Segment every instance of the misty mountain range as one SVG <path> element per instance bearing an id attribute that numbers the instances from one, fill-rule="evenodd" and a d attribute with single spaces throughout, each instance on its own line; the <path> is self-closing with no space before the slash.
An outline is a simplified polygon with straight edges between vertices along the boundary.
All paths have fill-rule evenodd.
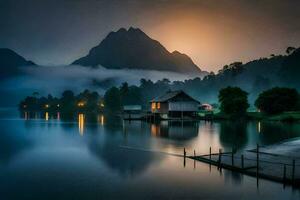
<path id="1" fill-rule="evenodd" d="M 184 74 L 193 74 L 200 77 L 207 75 L 203 78 L 191 78 L 184 81 L 173 81 L 175 82 L 162 81 L 151 84 L 147 90 L 149 98 L 154 95 L 158 95 L 168 89 L 183 89 L 193 96 L 197 98 L 202 102 L 216 102 L 219 89 L 228 86 L 238 86 L 250 93 L 250 100 L 253 101 L 259 92 L 274 86 L 284 86 L 293 87 L 299 90 L 300 86 L 299 80 L 300 74 L 300 49 L 295 49 L 286 55 L 272 55 L 268 58 L 261 58 L 244 64 L 237 62 L 225 66 L 216 74 L 204 72 L 200 70 L 187 55 L 177 52 L 169 53 L 159 42 L 152 39 L 139 29 L 130 28 L 127 30 L 122 28 L 116 32 L 109 33 L 105 39 L 97 46 L 91 49 L 87 56 L 78 59 L 68 66 L 69 70 L 77 70 L 74 65 L 82 66 L 82 68 L 91 69 L 97 69 L 103 67 L 110 70 L 121 70 L 126 69 L 127 77 L 130 73 L 130 69 L 135 74 L 137 69 L 143 71 L 152 70 L 157 71 L 163 74 L 163 71 L 169 71 L 173 73 Z M 0 49 L 0 70 L 1 74 L 0 87 L 3 80 L 22 75 L 26 70 L 26 66 L 36 66 L 34 69 L 46 68 L 37 65 L 31 61 L 27 60 L 13 51 L 8 49 Z M 91 81 L 91 85 L 101 88 L 101 83 L 105 82 L 105 88 L 110 87 L 106 84 L 113 86 L 115 82 L 103 77 L 98 80 L 94 77 Z M 8 96 L 17 91 L 9 92 L 5 91 Z M 36 89 L 34 84 L 32 84 L 32 92 Z M 3 84 L 0 90 L 6 90 Z M 48 84 L 54 84 L 55 79 Z M 70 88 L 61 88 L 61 90 L 66 89 Z"/>

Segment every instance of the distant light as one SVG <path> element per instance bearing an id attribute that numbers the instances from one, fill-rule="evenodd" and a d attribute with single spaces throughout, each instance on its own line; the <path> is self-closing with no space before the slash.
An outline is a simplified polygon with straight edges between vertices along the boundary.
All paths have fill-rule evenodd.
<path id="1" fill-rule="evenodd" d="M 80 102 L 76 105 L 78 105 L 78 107 L 82 107 L 86 104 L 84 102 Z"/>
<path id="2" fill-rule="evenodd" d="M 49 108 L 49 104 L 47 104 L 46 103 L 45 108 Z"/>
<path id="3" fill-rule="evenodd" d="M 104 104 L 102 103 L 99 105 L 102 107 L 104 107 Z"/>
<path id="4" fill-rule="evenodd" d="M 58 105 L 57 103 L 57 107 L 60 107 L 59 103 Z"/>
<path id="5" fill-rule="evenodd" d="M 26 108 L 27 106 L 28 105 L 23 105 L 23 108 Z"/>

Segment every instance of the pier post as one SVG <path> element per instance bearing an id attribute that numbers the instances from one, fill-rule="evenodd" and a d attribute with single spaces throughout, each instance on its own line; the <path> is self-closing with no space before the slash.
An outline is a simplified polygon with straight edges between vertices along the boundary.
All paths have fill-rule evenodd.
<path id="1" fill-rule="evenodd" d="M 234 149 L 232 148 L 231 156 L 232 166 L 234 166 Z"/>
<path id="2" fill-rule="evenodd" d="M 292 183 L 294 183 L 295 177 L 295 159 L 293 159 L 292 166 Z"/>
<path id="3" fill-rule="evenodd" d="M 257 143 L 257 175 L 258 177 L 259 169 L 259 146 Z"/>
<path id="4" fill-rule="evenodd" d="M 242 153 L 241 158 L 241 167 L 243 170 L 244 166 L 244 155 Z"/>
<path id="5" fill-rule="evenodd" d="M 211 148 L 210 146 L 209 153 L 209 158 L 211 162 Z"/>
<path id="6" fill-rule="evenodd" d="M 221 163 L 222 153 L 222 149 L 219 149 L 219 168 L 221 168 Z"/>
<path id="7" fill-rule="evenodd" d="M 194 149 L 194 157 L 196 157 L 196 153 Z"/>
<path id="8" fill-rule="evenodd" d="M 259 186 L 259 146 L 257 142 L 257 150 L 256 148 L 257 154 L 257 167 L 256 171 L 257 183 L 257 189 Z"/>
<path id="9" fill-rule="evenodd" d="M 185 169 L 186 163 L 186 151 L 184 147 L 184 153 L 183 151 L 184 157 L 184 162 L 183 163 Z"/>
<path id="10" fill-rule="evenodd" d="M 286 164 L 284 164 L 283 173 L 283 181 L 285 184 L 286 180 Z"/>

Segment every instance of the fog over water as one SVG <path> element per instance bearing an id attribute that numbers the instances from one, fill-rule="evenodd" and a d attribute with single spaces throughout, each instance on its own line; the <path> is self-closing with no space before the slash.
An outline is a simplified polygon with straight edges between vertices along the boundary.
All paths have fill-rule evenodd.
<path id="1" fill-rule="evenodd" d="M 50 93 L 54 95 L 60 95 L 64 90 L 68 89 L 72 90 L 76 93 L 86 89 L 94 90 L 102 94 L 104 93 L 106 89 L 112 86 L 117 86 L 126 81 L 130 84 L 139 85 L 140 80 L 141 78 L 150 79 L 154 81 L 160 80 L 167 77 L 171 81 L 180 80 L 180 81 L 196 77 L 196 75 L 190 75 L 164 71 L 146 70 L 120 69 L 108 69 L 100 66 L 96 68 L 85 67 L 73 65 L 66 66 L 36 66 L 24 68 L 22 75 L 0 81 L 0 91 L 6 95 L 0 101 L 1 105 L 15 105 L 23 97 L 31 94 L 36 91 L 42 95 L 46 95 Z"/>

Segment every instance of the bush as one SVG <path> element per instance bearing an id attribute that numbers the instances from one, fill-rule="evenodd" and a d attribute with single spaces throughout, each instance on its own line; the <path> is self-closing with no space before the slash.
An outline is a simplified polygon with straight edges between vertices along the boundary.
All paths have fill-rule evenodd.
<path id="1" fill-rule="evenodd" d="M 248 93 L 237 87 L 228 87 L 220 90 L 218 98 L 221 105 L 220 108 L 221 112 L 222 112 L 229 115 L 234 115 L 238 116 L 245 115 L 246 112 L 249 107 L 248 101 L 247 96 L 248 98 Z"/>
<path id="2" fill-rule="evenodd" d="M 282 88 L 276 87 L 265 91 L 260 94 L 259 95 L 255 102 L 255 106 L 263 112 L 267 113 L 268 114 L 277 114 L 288 111 L 295 111 L 300 108 L 298 108 L 299 99 L 299 95 L 296 89 L 288 88 Z"/>

